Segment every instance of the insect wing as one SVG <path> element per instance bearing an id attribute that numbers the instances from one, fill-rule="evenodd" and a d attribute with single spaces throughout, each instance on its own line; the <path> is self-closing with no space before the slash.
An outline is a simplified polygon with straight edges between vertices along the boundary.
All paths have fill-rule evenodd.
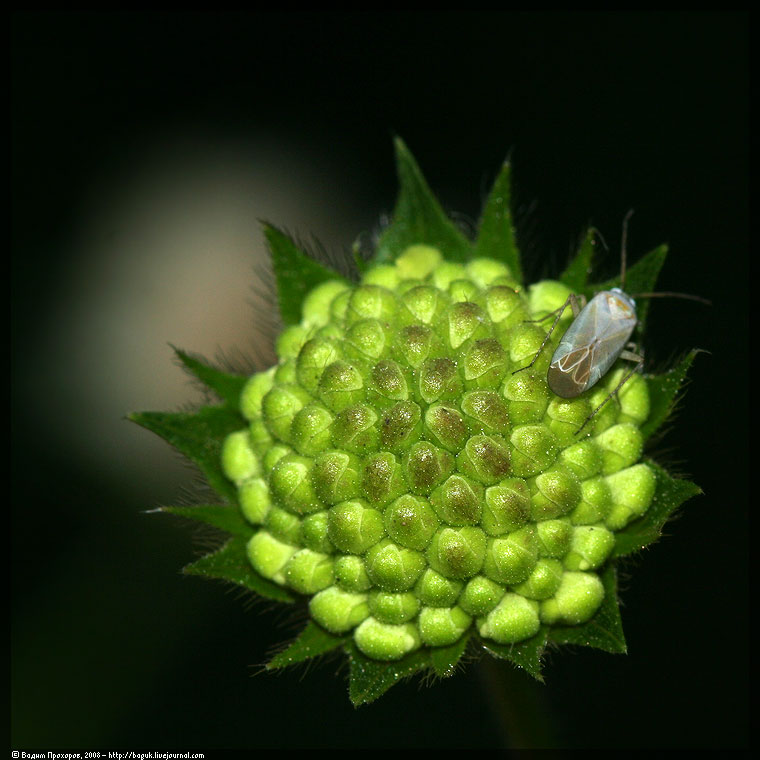
<path id="1" fill-rule="evenodd" d="M 562 397 L 570 398 L 578 395 L 594 385 L 603 377 L 621 354 L 637 323 L 632 301 L 622 292 L 602 291 L 595 296 L 579 314 L 563 336 L 552 358 L 548 379 L 553 391 Z"/>

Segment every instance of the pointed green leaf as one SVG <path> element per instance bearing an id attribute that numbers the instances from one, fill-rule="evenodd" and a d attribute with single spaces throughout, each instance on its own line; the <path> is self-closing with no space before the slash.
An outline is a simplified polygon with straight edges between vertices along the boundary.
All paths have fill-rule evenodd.
<path id="1" fill-rule="evenodd" d="M 509 161 L 505 161 L 500 172 L 495 181 L 481 217 L 474 256 L 496 259 L 506 263 L 517 283 L 522 285 L 523 279 L 519 251 L 517 247 L 511 209 L 511 186 Z"/>
<path id="2" fill-rule="evenodd" d="M 550 629 L 549 638 L 556 643 L 591 647 L 612 653 L 626 653 L 627 649 L 620 616 L 617 592 L 617 581 L 616 570 L 613 563 L 609 563 L 600 576 L 604 587 L 605 595 L 600 608 L 590 620 L 584 624 L 576 626 L 555 626 Z"/>
<path id="3" fill-rule="evenodd" d="M 430 651 L 430 659 L 432 667 L 436 674 L 441 678 L 448 677 L 454 674 L 457 664 L 466 650 L 471 633 L 467 632 L 453 644 L 449 646 L 432 648 Z"/>
<path id="4" fill-rule="evenodd" d="M 503 645 L 484 638 L 480 639 L 482 646 L 495 657 L 508 660 L 517 666 L 523 669 L 540 682 L 544 682 L 541 659 L 545 650 L 548 633 L 546 626 L 542 626 L 537 634 L 528 640 L 509 645 Z"/>
<path id="5" fill-rule="evenodd" d="M 566 268 L 560 277 L 560 281 L 566 285 L 572 290 L 577 293 L 585 291 L 588 281 L 588 277 L 592 270 L 593 264 L 593 256 L 596 243 L 595 230 L 589 227 L 580 246 L 578 251 Z"/>
<path id="6" fill-rule="evenodd" d="M 289 591 L 259 576 L 252 568 L 247 558 L 246 549 L 247 539 L 239 537 L 233 537 L 217 551 L 205 556 L 184 568 L 183 572 L 187 574 L 196 575 L 225 580 L 254 591 L 260 595 L 275 601 L 292 602 L 296 598 Z"/>
<path id="7" fill-rule="evenodd" d="M 238 413 L 229 407 L 204 407 L 194 414 L 184 413 L 143 412 L 130 414 L 128 418 L 163 438 L 199 466 L 211 486 L 230 503 L 236 503 L 236 489 L 233 483 L 226 478 L 221 469 L 221 447 L 226 437 L 231 433 L 246 427 L 246 423 Z"/>
<path id="8" fill-rule="evenodd" d="M 394 211 L 392 223 L 384 232 L 379 241 L 375 258 L 376 263 L 393 262 L 409 245 L 424 244 L 438 248 L 447 260 L 465 262 L 472 257 L 472 246 L 446 215 L 435 198 L 414 159 L 404 143 L 398 137 L 395 141 L 397 168 L 400 186 L 399 196 Z"/>
<path id="9" fill-rule="evenodd" d="M 676 406 L 688 372 L 696 355 L 701 352 L 697 349 L 693 349 L 681 359 L 677 365 L 663 374 L 647 376 L 647 385 L 650 397 L 650 413 L 648 419 L 640 428 L 645 440 L 658 430 L 670 415 Z"/>
<path id="10" fill-rule="evenodd" d="M 201 522 L 213 526 L 230 534 L 249 539 L 253 532 L 253 528 L 246 522 L 237 506 L 228 505 L 202 504 L 190 506 L 174 506 L 162 507 L 160 511 L 176 515 L 187 519 Z"/>
<path id="11" fill-rule="evenodd" d="M 326 631 L 310 620 L 306 627 L 288 647 L 274 656 L 266 666 L 268 670 L 280 669 L 292 665 L 317 657 L 344 645 L 347 640 L 347 636 L 337 636 Z"/>
<path id="12" fill-rule="evenodd" d="M 286 325 L 298 324 L 301 320 L 301 309 L 304 298 L 314 287 L 329 280 L 346 280 L 340 274 L 312 259 L 298 247 L 290 237 L 272 225 L 264 223 L 264 232 L 269 246 L 277 287 L 280 313 L 283 321 Z"/>
<path id="13" fill-rule="evenodd" d="M 666 258 L 668 249 L 667 245 L 661 245 L 648 253 L 627 270 L 624 291 L 634 297 L 638 294 L 655 292 L 657 278 Z M 605 282 L 586 287 L 584 293 L 588 298 L 601 290 L 607 290 L 613 287 L 620 287 L 620 277 L 618 276 Z M 637 318 L 641 329 L 643 331 L 649 306 L 649 299 L 643 298 L 636 305 Z"/>
<path id="14" fill-rule="evenodd" d="M 181 350 L 173 347 L 176 354 L 184 366 L 188 370 L 205 385 L 212 390 L 223 400 L 233 406 L 237 407 L 242 389 L 249 378 L 241 375 L 227 373 L 209 364 L 205 360 L 192 356 Z"/>
<path id="15" fill-rule="evenodd" d="M 646 463 L 654 472 L 656 479 L 655 493 L 652 503 L 644 516 L 617 533 L 615 545 L 612 556 L 616 557 L 629 555 L 638 551 L 657 540 L 661 535 L 661 530 L 674 511 L 686 500 L 703 492 L 697 485 L 687 480 L 673 478 L 662 468 L 650 459 L 646 459 Z"/>
<path id="16" fill-rule="evenodd" d="M 345 647 L 349 660 L 350 669 L 349 674 L 349 697 L 355 707 L 374 701 L 401 680 L 430 667 L 429 649 L 422 649 L 412 653 L 396 662 L 381 662 L 369 659 L 359 651 L 353 642 L 348 642 Z"/>

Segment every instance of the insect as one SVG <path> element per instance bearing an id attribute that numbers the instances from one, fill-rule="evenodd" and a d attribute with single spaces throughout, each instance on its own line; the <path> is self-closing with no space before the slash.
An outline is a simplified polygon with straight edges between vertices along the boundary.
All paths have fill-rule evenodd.
<path id="1" fill-rule="evenodd" d="M 531 363 L 512 374 L 531 368 L 538 358 L 568 306 L 572 308 L 574 320 L 563 336 L 552 357 L 547 374 L 547 383 L 554 393 L 563 398 L 575 398 L 596 384 L 620 358 L 634 363 L 615 388 L 588 416 L 576 432 L 576 436 L 643 364 L 643 356 L 636 351 L 628 350 L 637 346 L 629 341 L 638 322 L 635 298 L 625 292 L 627 224 L 633 211 L 629 211 L 624 219 L 621 246 L 621 287 L 597 292 L 590 301 L 571 293 L 556 313 L 554 321 Z M 669 292 L 635 294 L 636 298 L 663 297 L 677 297 L 700 301 L 709 305 L 709 301 L 698 296 Z"/>

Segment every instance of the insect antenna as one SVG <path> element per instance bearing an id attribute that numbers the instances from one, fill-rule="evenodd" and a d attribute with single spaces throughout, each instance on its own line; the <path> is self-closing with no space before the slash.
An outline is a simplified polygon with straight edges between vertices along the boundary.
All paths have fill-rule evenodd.
<path id="1" fill-rule="evenodd" d="M 627 263 L 627 247 L 628 223 L 635 210 L 633 209 L 629 209 L 624 218 L 622 226 L 621 243 L 621 263 L 620 286 L 621 290 L 625 291 L 625 283 Z"/>
<path id="2" fill-rule="evenodd" d="M 677 292 L 659 291 L 655 292 L 630 294 L 632 298 L 636 299 L 641 298 L 664 297 L 671 297 L 680 298 L 688 300 L 693 300 L 712 307 L 712 302 L 705 298 L 696 295 Z"/>

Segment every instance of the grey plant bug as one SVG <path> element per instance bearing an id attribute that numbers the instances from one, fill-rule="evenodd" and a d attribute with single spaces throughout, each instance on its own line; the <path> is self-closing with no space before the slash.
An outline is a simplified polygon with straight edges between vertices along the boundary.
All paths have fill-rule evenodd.
<path id="1" fill-rule="evenodd" d="M 588 423 L 637 371 L 643 367 L 643 355 L 627 349 L 636 347 L 629 341 L 638 322 L 634 297 L 625 293 L 627 223 L 634 211 L 630 210 L 624 218 L 621 245 L 621 287 L 598 292 L 587 303 L 585 298 L 571 293 L 556 313 L 554 321 L 531 363 L 512 374 L 533 367 L 569 304 L 573 312 L 574 320 L 563 336 L 552 357 L 547 373 L 547 384 L 555 394 L 563 398 L 575 398 L 595 385 L 620 358 L 634 363 L 615 388 L 588 416 L 575 434 L 579 434 Z M 694 300 L 710 305 L 709 301 L 698 296 L 669 292 L 635 294 L 636 298 L 663 297 L 677 297 Z"/>

